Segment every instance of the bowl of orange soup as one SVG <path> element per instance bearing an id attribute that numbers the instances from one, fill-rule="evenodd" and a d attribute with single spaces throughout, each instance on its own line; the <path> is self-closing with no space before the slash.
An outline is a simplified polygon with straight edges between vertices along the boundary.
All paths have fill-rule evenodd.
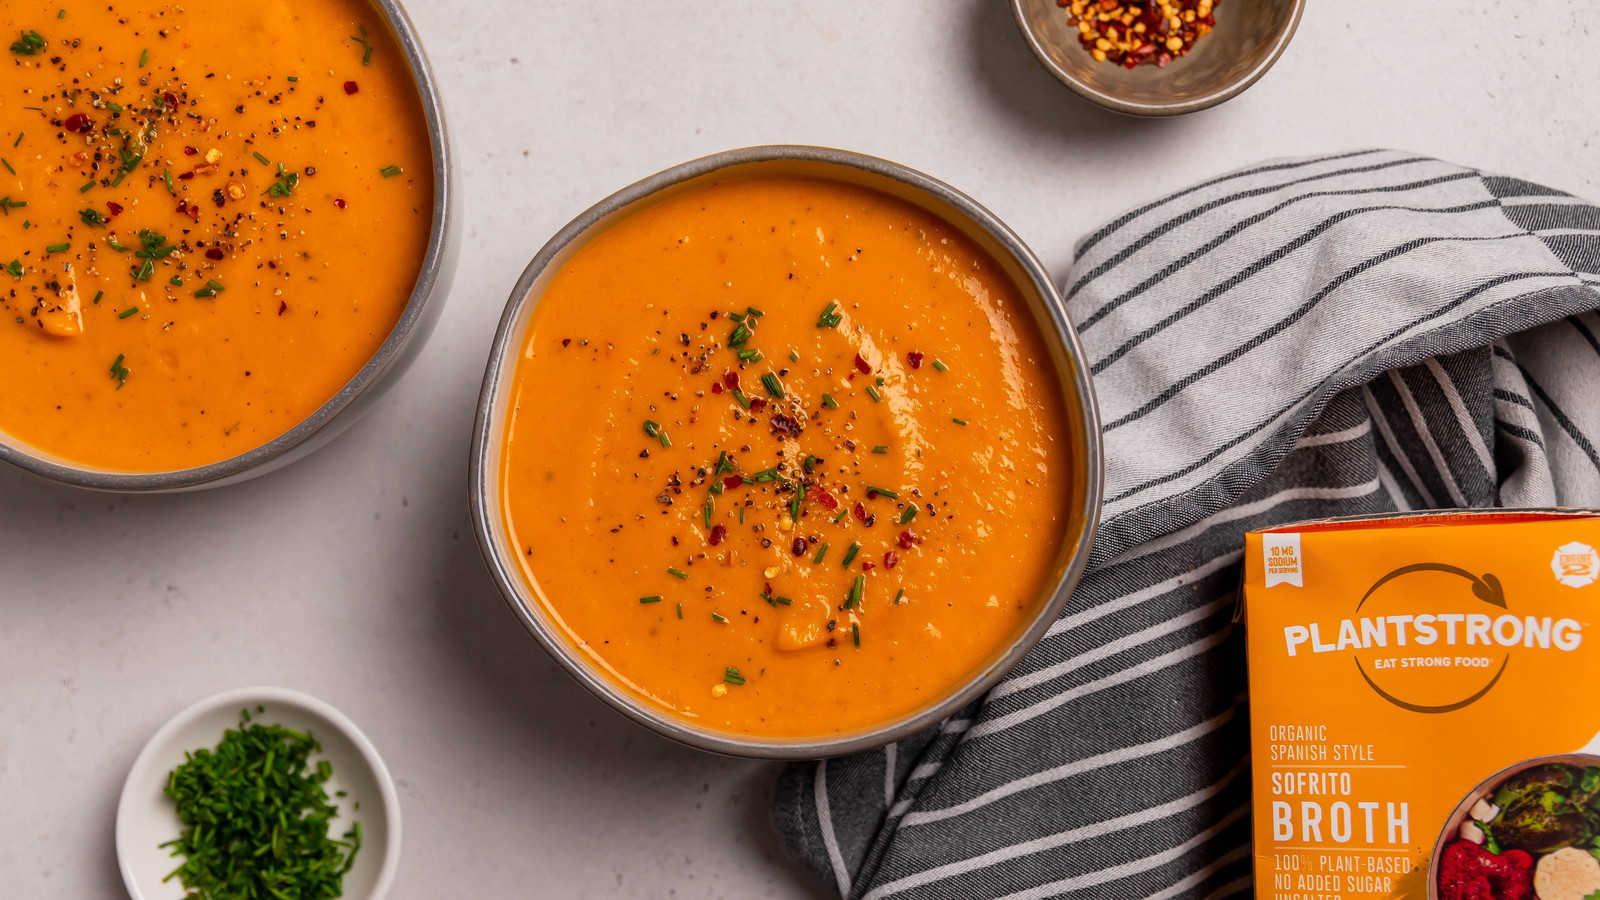
<path id="1" fill-rule="evenodd" d="M 574 677 L 621 712 L 667 736 L 702 749 L 747 757 L 814 758 L 862 750 L 922 729 L 977 697 L 1028 651 L 1063 606 L 1085 562 L 1100 506 L 1101 454 L 1094 398 L 1077 339 L 1047 272 L 1020 240 L 987 210 L 945 184 L 894 163 L 835 149 L 759 146 L 694 160 L 626 188 L 577 217 L 539 252 L 513 290 L 492 350 L 476 424 L 471 480 L 478 539 L 503 595 L 532 634 Z"/>
<path id="2" fill-rule="evenodd" d="M 66 0 L 5 0 L 0 12 L 0 152 L 0 458 L 58 482 L 115 491 L 172 491 L 215 486 L 260 474 L 307 454 L 355 420 L 419 351 L 439 312 L 455 259 L 450 153 L 438 92 L 413 28 L 395 0 L 265 0 L 253 3 L 157 2 L 129 6 Z"/>

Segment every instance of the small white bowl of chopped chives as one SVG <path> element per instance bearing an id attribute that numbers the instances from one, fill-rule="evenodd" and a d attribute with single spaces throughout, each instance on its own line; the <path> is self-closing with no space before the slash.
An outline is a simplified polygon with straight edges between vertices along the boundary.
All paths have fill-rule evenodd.
<path id="1" fill-rule="evenodd" d="M 381 900 L 391 887 L 398 862 L 401 830 L 398 798 L 388 771 L 369 740 L 348 718 L 324 702 L 298 692 L 277 688 L 246 688 L 212 696 L 179 713 L 152 737 L 135 760 L 119 800 L 115 842 L 123 880 L 132 900 L 183 900 L 187 897 Z"/>

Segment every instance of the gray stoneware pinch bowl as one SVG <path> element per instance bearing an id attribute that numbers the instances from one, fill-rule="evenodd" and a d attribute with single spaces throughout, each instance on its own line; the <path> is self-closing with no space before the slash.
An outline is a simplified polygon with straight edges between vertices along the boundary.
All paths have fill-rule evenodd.
<path id="1" fill-rule="evenodd" d="M 356 422 L 414 361 L 439 317 L 454 274 L 459 248 L 459 202 L 454 170 L 454 159 L 439 88 L 415 29 L 398 0 L 368 0 L 383 19 L 404 54 L 418 94 L 430 140 L 434 189 L 429 244 L 409 300 L 387 339 L 349 382 L 312 414 L 277 438 L 242 454 L 204 466 L 152 473 L 128 473 L 86 466 L 46 454 L 0 432 L 0 462 L 9 463 L 53 481 L 92 490 L 127 493 L 156 493 L 200 490 L 248 480 L 300 459 L 326 444 Z"/>
<path id="2" fill-rule="evenodd" d="M 1083 570 L 1098 523 L 1103 477 L 1101 430 L 1094 392 L 1079 340 L 1048 272 L 1021 240 L 989 211 L 947 184 L 900 165 L 854 152 L 810 146 L 757 146 L 719 153 L 676 166 L 629 186 L 591 207 L 558 232 L 535 256 L 511 291 L 490 355 L 476 416 L 470 463 L 470 496 L 479 546 L 505 600 L 534 638 L 571 676 L 620 713 L 666 737 L 703 750 L 739 757 L 786 759 L 826 758 L 873 748 L 915 733 L 951 715 L 996 684 L 1039 640 L 1064 607 Z M 994 258 L 1023 295 L 1049 346 L 1067 405 L 1074 470 L 1071 517 L 1058 559 L 1054 586 L 1021 633 L 983 668 L 936 700 L 909 714 L 861 731 L 799 739 L 759 738 L 704 728 L 651 707 L 616 686 L 576 653 L 544 610 L 522 573 L 501 514 L 501 456 L 511 383 L 533 310 L 550 279 L 589 237 L 661 194 L 737 172 L 823 177 L 872 188 L 921 206 L 963 231 Z"/>
<path id="3" fill-rule="evenodd" d="M 1277 61 L 1296 31 L 1306 0 L 1223 0 L 1217 5 L 1215 30 L 1196 41 L 1190 53 L 1163 68 L 1145 64 L 1130 70 L 1109 62 L 1097 62 L 1079 42 L 1077 29 L 1068 24 L 1068 12 L 1054 0 L 1011 0 L 1015 20 L 1031 50 L 1045 68 L 1076 93 L 1099 106 L 1123 114 L 1145 117 L 1173 116 L 1203 110 L 1237 96 L 1254 83 Z"/>

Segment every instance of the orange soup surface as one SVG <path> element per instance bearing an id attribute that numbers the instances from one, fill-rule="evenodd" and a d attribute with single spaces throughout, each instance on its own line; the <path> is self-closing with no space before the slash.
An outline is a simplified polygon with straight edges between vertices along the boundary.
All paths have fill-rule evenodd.
<path id="1" fill-rule="evenodd" d="M 406 305 L 426 251 L 431 223 L 431 152 L 420 103 L 404 59 L 379 16 L 362 0 L 280 0 L 114 3 L 73 0 L 4 0 L 0 12 L 0 433 L 69 462 L 117 471 L 158 472 L 212 463 L 258 447 L 293 427 L 342 389 L 386 339 Z"/>
<path id="2" fill-rule="evenodd" d="M 1055 583 L 1071 488 L 1063 399 L 1044 343 L 1022 299 L 988 255 L 950 225 L 910 203 L 832 180 L 748 174 L 690 188 L 629 215 L 587 241 L 555 274 L 534 310 L 517 367 L 501 465 L 504 514 L 528 583 L 572 644 L 615 683 L 658 708 L 713 730 L 774 738 L 822 737 L 882 724 L 943 698 L 1008 647 Z"/>

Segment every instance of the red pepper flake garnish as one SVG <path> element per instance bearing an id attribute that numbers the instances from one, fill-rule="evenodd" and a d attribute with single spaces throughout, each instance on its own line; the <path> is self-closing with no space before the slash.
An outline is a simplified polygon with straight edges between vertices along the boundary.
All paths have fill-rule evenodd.
<path id="1" fill-rule="evenodd" d="M 873 370 L 866 360 L 857 352 L 854 359 L 855 366 L 859 370 L 861 374 L 871 374 Z"/>
<path id="2" fill-rule="evenodd" d="M 916 544 L 921 544 L 921 538 L 913 531 L 908 529 L 901 532 L 897 539 L 897 543 L 900 549 L 910 549 Z"/>
<path id="3" fill-rule="evenodd" d="M 771 417 L 770 426 L 773 433 L 782 436 L 794 436 L 799 435 L 802 429 L 798 421 L 792 417 L 777 414 Z M 754 409 L 754 400 L 752 400 L 752 408 Z"/>
<path id="4" fill-rule="evenodd" d="M 336 207 L 340 209 L 346 208 L 346 201 L 342 198 L 336 198 L 333 202 Z"/>
<path id="5" fill-rule="evenodd" d="M 1215 28 L 1214 10 L 1222 0 L 1143 0 L 1137 3 L 1123 0 L 1056 0 L 1067 13 L 1067 24 L 1076 31 L 1080 43 L 1098 61 L 1109 61 L 1131 69 L 1143 64 L 1168 65 L 1174 58 L 1187 55 L 1197 40 Z"/>
<path id="6" fill-rule="evenodd" d="M 723 380 L 728 390 L 737 390 L 740 386 L 739 376 L 737 372 L 729 371 L 724 373 Z"/>
<path id="7" fill-rule="evenodd" d="M 205 254 L 207 258 L 216 261 L 224 260 L 224 252 L 219 248 L 214 247 L 207 249 Z"/>
<path id="8" fill-rule="evenodd" d="M 64 129 L 70 132 L 82 133 L 86 133 L 92 129 L 92 122 L 88 115 L 81 113 L 75 113 L 67 118 L 63 123 Z"/>
<path id="9" fill-rule="evenodd" d="M 898 563 L 898 555 L 892 550 L 885 552 L 883 559 L 885 568 L 890 569 L 895 568 Z"/>
<path id="10" fill-rule="evenodd" d="M 288 309 L 286 301 L 280 300 L 280 305 L 278 315 L 283 315 Z"/>
<path id="11" fill-rule="evenodd" d="M 908 365 L 915 370 L 920 368 L 924 358 L 924 353 L 917 351 L 909 351 L 906 356 Z"/>
<path id="12" fill-rule="evenodd" d="M 723 478 L 722 482 L 725 489 L 733 489 L 731 488 L 742 486 L 743 482 L 743 477 L 738 475 L 730 475 Z"/>
<path id="13" fill-rule="evenodd" d="M 198 152 L 197 148 L 189 146 L 185 146 L 183 149 L 183 153 L 188 156 L 195 156 Z"/>
<path id="14" fill-rule="evenodd" d="M 124 210 L 124 207 L 120 204 L 114 201 L 107 201 L 106 204 L 109 214 L 108 218 L 114 217 L 121 214 Z"/>
<path id="15" fill-rule="evenodd" d="M 169 108 L 175 108 L 178 103 L 177 97 L 172 92 L 164 92 L 162 96 L 165 104 Z"/>
<path id="16" fill-rule="evenodd" d="M 767 405 L 767 401 L 762 398 L 750 398 L 750 410 L 755 413 L 760 413 Z"/>
<path id="17" fill-rule="evenodd" d="M 724 391 L 723 384 L 719 381 L 717 382 L 713 382 L 711 388 L 712 393 L 719 394 Z"/>
<path id="18" fill-rule="evenodd" d="M 791 549 L 792 554 L 797 557 L 803 556 L 807 553 L 808 549 L 807 541 L 803 538 L 796 537 L 792 542 Z"/>
<path id="19" fill-rule="evenodd" d="M 726 533 L 726 527 L 718 523 L 711 528 L 708 538 L 708 542 L 713 546 L 719 545 L 724 540 Z"/>
<path id="20" fill-rule="evenodd" d="M 359 89 L 357 82 L 353 81 L 346 81 L 343 86 L 344 92 L 348 95 L 353 95 L 357 93 Z"/>
<path id="21" fill-rule="evenodd" d="M 815 495 L 817 499 L 823 506 L 829 510 L 833 510 L 837 508 L 838 504 L 838 500 L 830 493 L 826 491 L 822 491 Z"/>

